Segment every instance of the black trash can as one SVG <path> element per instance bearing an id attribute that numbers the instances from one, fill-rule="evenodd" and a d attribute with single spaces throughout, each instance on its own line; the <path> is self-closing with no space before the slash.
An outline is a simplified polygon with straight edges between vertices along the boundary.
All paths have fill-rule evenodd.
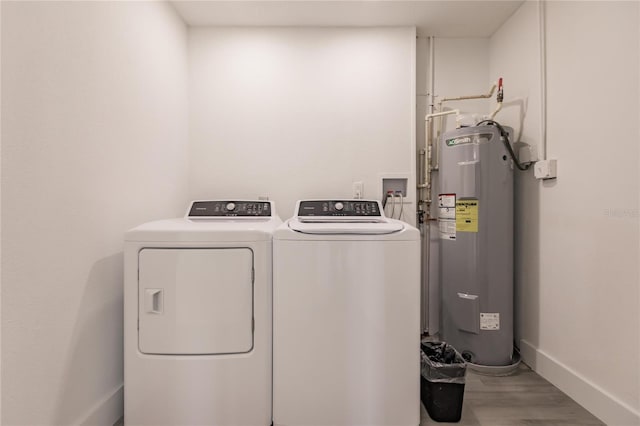
<path id="1" fill-rule="evenodd" d="M 422 371 L 421 380 L 421 399 L 429 415 L 433 420 L 441 422 L 458 422 L 461 418 L 465 383 L 466 363 L 460 354 L 450 345 L 444 342 L 423 342 L 421 346 Z"/>

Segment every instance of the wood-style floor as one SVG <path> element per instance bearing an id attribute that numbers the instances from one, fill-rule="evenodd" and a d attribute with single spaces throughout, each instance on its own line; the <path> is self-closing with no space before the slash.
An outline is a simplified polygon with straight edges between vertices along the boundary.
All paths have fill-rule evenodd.
<path id="1" fill-rule="evenodd" d="M 459 423 L 439 423 L 430 419 L 423 406 L 420 426 L 444 425 L 448 424 L 464 426 L 591 426 L 604 424 L 582 407 L 554 386 L 523 364 L 519 368 L 513 375 L 502 377 L 493 377 L 480 375 L 470 371 L 467 372 L 463 405 L 462 418 Z M 124 423 L 122 418 L 113 426 L 120 426 Z"/>
<path id="2" fill-rule="evenodd" d="M 465 426 L 581 426 L 604 425 L 601 421 L 561 391 L 523 364 L 519 368 L 513 375 L 502 377 L 490 377 L 467 371 L 462 416 L 462 420 L 456 425 Z M 422 406 L 422 420 L 420 426 L 442 425 L 447 424 L 432 421 Z"/>

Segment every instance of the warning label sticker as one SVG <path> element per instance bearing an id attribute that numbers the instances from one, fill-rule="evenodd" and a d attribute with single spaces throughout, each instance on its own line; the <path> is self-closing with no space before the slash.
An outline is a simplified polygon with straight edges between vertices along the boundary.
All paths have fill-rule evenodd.
<path id="1" fill-rule="evenodd" d="M 462 232 L 469 232 L 478 233 L 478 199 L 465 199 L 463 200 L 457 200 L 456 203 L 455 213 L 456 227 L 457 231 Z"/>
<path id="2" fill-rule="evenodd" d="M 438 220 L 440 239 L 452 240 L 456 240 L 456 224 L 455 220 Z"/>
<path id="3" fill-rule="evenodd" d="M 500 313 L 480 313 L 480 330 L 500 330 Z"/>
<path id="4" fill-rule="evenodd" d="M 456 194 L 439 194 L 438 198 L 439 204 L 439 208 L 451 208 L 456 206 Z"/>
<path id="5" fill-rule="evenodd" d="M 451 240 L 456 240 L 456 194 L 439 194 L 438 199 L 438 215 L 439 233 L 440 239 Z"/>

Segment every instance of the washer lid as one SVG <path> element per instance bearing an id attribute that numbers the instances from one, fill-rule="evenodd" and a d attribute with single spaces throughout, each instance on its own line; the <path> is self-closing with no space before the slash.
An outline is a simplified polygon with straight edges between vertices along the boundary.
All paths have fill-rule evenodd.
<path id="1" fill-rule="evenodd" d="M 400 222 L 387 219 L 379 202 L 374 200 L 366 200 L 356 199 L 354 200 L 301 200 L 297 202 L 295 216 L 287 223 L 290 230 L 307 234 L 349 234 L 372 235 L 389 234 L 402 231 L 405 226 Z"/>
<path id="2" fill-rule="evenodd" d="M 366 221 L 341 220 L 337 218 L 323 218 L 325 220 L 320 220 L 321 218 L 315 218 L 316 220 L 310 221 L 299 218 L 293 218 L 287 222 L 289 229 L 298 232 L 308 234 L 348 234 L 371 235 L 390 234 L 402 231 L 405 225 L 398 221 L 391 221 L 379 218 L 371 221 Z"/>
<path id="3" fill-rule="evenodd" d="M 294 213 L 294 217 L 298 217 L 302 221 L 325 221 L 334 219 L 337 220 L 357 222 L 364 221 L 370 222 L 385 218 L 384 213 L 379 201 L 358 199 L 350 200 L 343 200 L 328 199 L 324 200 L 299 200 L 296 205 L 296 209 Z"/>

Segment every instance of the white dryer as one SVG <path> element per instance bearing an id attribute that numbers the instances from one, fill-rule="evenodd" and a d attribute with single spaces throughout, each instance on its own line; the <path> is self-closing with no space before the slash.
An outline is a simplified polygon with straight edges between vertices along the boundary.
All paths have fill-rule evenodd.
<path id="1" fill-rule="evenodd" d="M 265 426 L 271 424 L 272 388 L 272 232 L 281 223 L 271 202 L 265 201 L 196 201 L 192 203 L 185 217 L 148 223 L 128 231 L 125 238 L 124 320 L 124 363 L 125 425 L 180 425 Z"/>
<path id="2" fill-rule="evenodd" d="M 419 231 L 406 223 L 386 218 L 379 202 L 359 200 L 310 200 L 297 202 L 295 215 L 274 232 L 274 349 L 273 406 L 274 426 L 417 426 L 420 421 L 420 254 Z"/>

